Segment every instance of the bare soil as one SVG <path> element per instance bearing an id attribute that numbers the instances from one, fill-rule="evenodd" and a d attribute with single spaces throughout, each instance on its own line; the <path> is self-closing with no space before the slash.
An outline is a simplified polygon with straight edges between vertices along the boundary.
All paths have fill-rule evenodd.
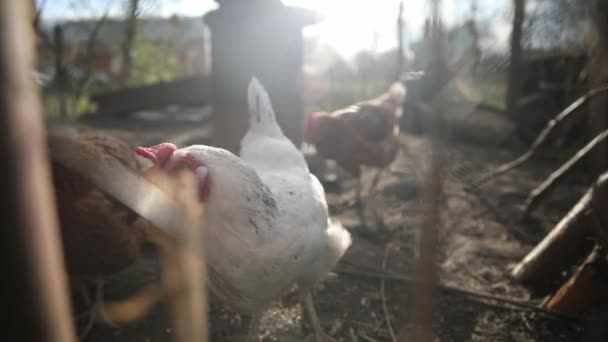
<path id="1" fill-rule="evenodd" d="M 583 341 L 591 331 L 585 320 L 570 319 L 545 312 L 536 308 L 543 298 L 533 298 L 526 289 L 510 281 L 508 275 L 510 268 L 522 258 L 567 211 L 584 191 L 588 182 L 584 177 L 576 177 L 558 188 L 548 201 L 535 212 L 532 219 L 524 223 L 518 221 L 525 195 L 561 162 L 555 158 L 542 156 L 474 191 L 466 190 L 467 183 L 482 173 L 515 156 L 513 151 L 450 142 L 443 145 L 443 199 L 440 253 L 437 257 L 440 285 L 435 290 L 433 332 L 439 341 Z M 423 137 L 403 136 L 410 152 L 401 154 L 390 170 L 385 170 L 375 191 L 365 195 L 365 227 L 353 204 L 354 182 L 337 170 L 339 183 L 327 183 L 327 195 L 332 215 L 341 220 L 353 235 L 353 245 L 335 271 L 316 293 L 315 304 L 325 332 L 338 341 L 393 341 L 386 322 L 390 321 L 396 335 L 406 336 L 412 329 L 414 291 L 412 279 L 416 262 L 418 230 L 423 223 L 422 196 L 429 143 Z M 210 129 L 188 121 L 177 121 L 172 124 L 139 124 L 133 120 L 95 119 L 86 124 L 120 136 L 135 145 L 177 140 L 181 143 L 205 143 Z M 165 308 L 160 304 L 144 320 L 127 326 L 113 327 L 97 323 L 84 341 L 171 341 L 172 333 Z M 278 305 L 267 312 L 263 322 L 265 341 L 302 341 L 307 334 L 301 330 L 301 312 L 298 306 Z M 154 255 L 152 251 L 134 266 L 106 281 L 105 292 L 106 300 L 122 298 L 158 277 Z M 222 308 L 220 303 L 213 302 L 210 309 L 212 341 L 221 341 L 243 334 L 245 330 L 238 316 Z M 364 182 L 368 186 L 375 170 L 365 171 Z M 384 297 L 381 292 L 381 282 L 385 283 Z M 477 294 L 491 295 L 497 298 L 488 298 Z M 374 211 L 381 220 L 374 218 Z"/>

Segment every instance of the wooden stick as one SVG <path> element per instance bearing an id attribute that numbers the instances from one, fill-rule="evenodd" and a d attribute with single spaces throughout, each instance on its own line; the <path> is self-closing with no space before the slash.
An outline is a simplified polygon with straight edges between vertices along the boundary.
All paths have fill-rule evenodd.
<path id="1" fill-rule="evenodd" d="M 552 119 L 538 136 L 529 149 L 523 154 L 517 158 L 509 162 L 504 164 L 482 176 L 471 185 L 473 187 L 478 187 L 486 182 L 507 172 L 521 165 L 533 157 L 540 147 L 546 143 L 556 129 L 560 127 L 584 104 L 592 98 L 608 90 L 608 85 L 604 85 L 598 88 L 594 88 L 578 99 Z"/>
<path id="2" fill-rule="evenodd" d="M 7 228 L 2 230 L 2 251 L 9 254 L 2 257 L 6 262 L 3 281 L 8 287 L 4 291 L 15 303 L 4 303 L 4 315 L 15 322 L 3 322 L 5 337 L 13 328 L 15 336 L 4 339 L 14 341 L 34 341 L 71 342 L 76 340 L 69 301 L 66 275 L 58 230 L 58 220 L 53 197 L 43 122 L 38 92 L 35 87 L 32 72 L 35 65 L 33 35 L 27 1 L 0 1 L 0 154 L 2 158 L 0 165 L 0 186 L 3 190 L 4 198 L 0 207 L 1 223 Z"/>
<path id="3" fill-rule="evenodd" d="M 414 327 L 410 337 L 412 341 L 421 342 L 434 341 L 432 330 L 434 286 L 437 280 L 438 267 L 436 263 L 437 257 L 439 237 L 442 190 L 442 182 L 441 171 L 442 167 L 441 136 L 442 118 L 439 112 L 433 110 L 429 107 L 431 121 L 431 134 L 432 144 L 429 158 L 430 166 L 425 186 L 425 198 L 424 221 L 420 229 L 419 252 L 419 259 L 416 266 L 416 281 L 414 308 Z M 441 82 L 441 76 L 446 69 L 442 56 L 442 51 L 441 41 L 443 25 L 441 18 L 441 0 L 431 0 L 430 35 L 429 42 L 434 53 L 433 69 L 436 82 Z M 406 340 L 403 330 L 400 336 L 400 340 Z"/>
<path id="4" fill-rule="evenodd" d="M 529 217 L 530 214 L 550 192 L 566 178 L 584 158 L 595 150 L 597 146 L 603 144 L 608 136 L 608 129 L 597 136 L 584 147 L 581 149 L 570 159 L 558 169 L 554 172 L 540 185 L 531 192 L 526 202 L 524 210 L 521 219 Z"/>
<path id="5" fill-rule="evenodd" d="M 570 211 L 540 243 L 512 270 L 511 274 L 517 281 L 538 289 L 548 288 L 566 267 L 576 260 L 586 252 L 587 238 L 593 235 L 593 229 L 594 222 L 592 213 L 595 192 L 604 193 L 608 190 L 608 171 L 598 178 L 596 185 L 590 189 L 586 193 Z"/>

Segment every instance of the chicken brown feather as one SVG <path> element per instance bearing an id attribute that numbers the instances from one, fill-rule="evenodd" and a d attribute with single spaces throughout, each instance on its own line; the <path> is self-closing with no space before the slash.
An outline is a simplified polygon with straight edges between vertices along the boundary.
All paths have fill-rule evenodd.
<path id="1" fill-rule="evenodd" d="M 63 153 L 70 153 L 73 160 L 87 163 L 94 159 L 97 163 L 119 163 L 134 172 L 139 172 L 139 163 L 131 147 L 117 138 L 107 135 L 89 133 L 84 135 L 72 137 L 56 135 L 49 136 L 49 142 L 52 176 L 68 273 L 72 275 L 109 275 L 119 271 L 133 263 L 140 251 L 147 223 L 130 209 L 109 196 L 78 172 L 67 167 L 58 161 L 58 156 Z"/>

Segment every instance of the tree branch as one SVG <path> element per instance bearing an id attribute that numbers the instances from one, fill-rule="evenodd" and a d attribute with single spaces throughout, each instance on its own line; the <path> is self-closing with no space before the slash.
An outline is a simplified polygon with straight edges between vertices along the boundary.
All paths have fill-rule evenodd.
<path id="1" fill-rule="evenodd" d="M 527 218 L 530 214 L 550 192 L 566 178 L 584 158 L 595 151 L 597 146 L 603 144 L 608 136 L 608 130 L 606 130 L 597 136 L 584 147 L 581 149 L 570 159 L 558 169 L 554 172 L 540 185 L 531 192 L 528 198 L 521 218 Z"/>
<path id="2" fill-rule="evenodd" d="M 578 99 L 552 119 L 538 136 L 529 149 L 523 154 L 514 160 L 504 164 L 482 176 L 471 185 L 472 188 L 478 187 L 486 182 L 507 172 L 521 165 L 533 157 L 539 148 L 546 143 L 548 139 L 556 129 L 560 127 L 584 104 L 592 98 L 601 93 L 608 91 L 608 85 L 604 85 L 597 88 L 594 88 Z"/>

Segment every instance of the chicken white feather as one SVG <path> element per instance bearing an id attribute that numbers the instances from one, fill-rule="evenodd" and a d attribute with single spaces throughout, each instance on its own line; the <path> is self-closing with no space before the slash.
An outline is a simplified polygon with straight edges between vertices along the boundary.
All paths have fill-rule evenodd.
<path id="1" fill-rule="evenodd" d="M 272 228 L 274 233 L 272 238 L 275 242 L 269 252 L 276 258 L 288 261 L 278 275 L 287 275 L 301 287 L 309 287 L 323 279 L 339 260 L 351 243 L 350 234 L 337 222 L 333 222 L 329 219 L 324 190 L 318 179 L 310 173 L 303 155 L 282 132 L 277 122 L 269 96 L 261 84 L 254 78 L 250 83 L 248 90 L 248 99 L 250 111 L 250 128 L 241 143 L 240 157 L 255 169 L 261 180 L 269 189 L 276 201 L 280 213 L 273 222 Z"/>
<path id="2" fill-rule="evenodd" d="M 141 150 L 143 155 L 148 155 L 160 165 L 170 170 L 181 163 L 191 167 L 201 179 L 201 184 L 211 183 L 209 195 L 204 197 L 206 207 L 205 222 L 205 251 L 210 289 L 223 301 L 243 313 L 258 315 L 295 285 L 308 292 L 307 307 L 311 308 L 310 289 L 328 274 L 351 244 L 350 234 L 338 223 L 330 221 L 324 190 L 318 179 L 310 173 L 303 155 L 283 134 L 277 123 L 269 96 L 259 82 L 253 78 L 247 91 L 250 109 L 250 128 L 241 142 L 240 158 L 225 150 L 202 145 L 196 145 L 169 151 L 165 144 Z M 167 162 L 162 159 L 164 155 L 170 155 Z"/>

